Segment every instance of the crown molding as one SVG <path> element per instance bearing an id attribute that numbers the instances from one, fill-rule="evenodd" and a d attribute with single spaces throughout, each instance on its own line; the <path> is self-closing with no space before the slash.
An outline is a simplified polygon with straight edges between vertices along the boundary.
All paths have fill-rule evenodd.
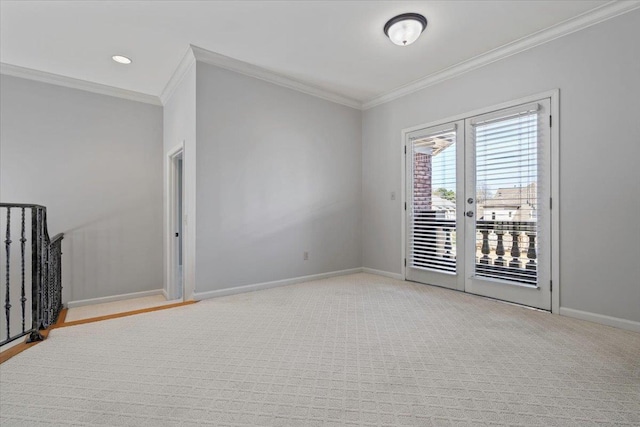
<path id="1" fill-rule="evenodd" d="M 0 62 L 0 74 L 12 76 L 57 85 L 159 106 L 164 105 L 170 98 L 179 84 L 196 60 L 304 93 L 356 109 L 366 110 L 402 97 L 527 50 L 615 17 L 640 8 L 640 0 L 616 0 L 555 25 L 462 62 L 404 85 L 364 102 L 308 84 L 276 72 L 191 45 L 170 78 L 160 96 L 147 94 L 37 70 Z"/>
<path id="2" fill-rule="evenodd" d="M 615 17 L 640 8 L 640 0 L 631 1 L 612 1 L 575 17 L 522 38 L 455 65 L 402 86 L 362 103 L 362 109 L 366 110 L 402 97 L 461 75 L 468 72 L 543 44 Z"/>
<path id="3" fill-rule="evenodd" d="M 169 100 L 187 73 L 195 63 L 196 59 L 193 50 L 190 46 L 178 65 L 159 97 L 161 101 L 162 105 L 166 105 Z"/>
<path id="4" fill-rule="evenodd" d="M 37 70 L 4 63 L 0 63 L 0 74 L 32 80 L 70 88 L 82 90 L 98 94 L 116 97 L 125 99 L 159 106 L 162 105 L 160 99 L 156 96 L 128 90 L 92 82 Z"/>
<path id="5" fill-rule="evenodd" d="M 213 52 L 191 45 L 192 50 L 196 60 L 202 62 L 258 79 L 291 89 L 313 96 L 356 109 L 362 109 L 362 103 L 358 100 L 341 95 L 297 80 L 282 74 L 268 70 L 258 66 Z"/>

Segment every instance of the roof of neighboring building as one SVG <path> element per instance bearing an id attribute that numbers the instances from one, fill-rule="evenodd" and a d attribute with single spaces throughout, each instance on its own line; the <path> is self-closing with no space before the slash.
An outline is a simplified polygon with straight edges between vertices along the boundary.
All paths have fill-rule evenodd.
<path id="1" fill-rule="evenodd" d="M 525 187 L 500 188 L 496 192 L 493 198 L 487 200 L 483 204 L 484 208 L 512 208 L 516 209 L 526 204 L 535 205 L 536 199 L 537 197 L 536 184 L 532 183 Z"/>
<path id="2" fill-rule="evenodd" d="M 445 199 L 441 198 L 441 197 L 434 194 L 432 197 L 431 203 L 433 211 L 434 210 L 455 210 L 456 208 L 456 204 L 452 201 Z"/>

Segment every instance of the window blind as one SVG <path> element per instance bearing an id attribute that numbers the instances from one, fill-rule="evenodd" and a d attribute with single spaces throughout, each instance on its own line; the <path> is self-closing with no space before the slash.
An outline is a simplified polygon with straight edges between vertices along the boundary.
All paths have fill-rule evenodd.
<path id="1" fill-rule="evenodd" d="M 456 255 L 455 251 L 456 233 L 456 127 L 449 125 L 424 132 L 417 132 L 409 136 L 408 153 L 410 160 L 412 181 L 409 196 L 410 230 L 411 236 L 408 260 L 410 267 L 452 273 L 456 273 Z"/>
<path id="2" fill-rule="evenodd" d="M 476 250 L 475 276 L 507 280 L 534 286 L 537 282 L 536 256 L 537 252 L 537 231 L 539 156 L 538 104 L 530 104 L 506 111 L 502 111 L 472 119 L 471 126 L 475 150 Z"/>

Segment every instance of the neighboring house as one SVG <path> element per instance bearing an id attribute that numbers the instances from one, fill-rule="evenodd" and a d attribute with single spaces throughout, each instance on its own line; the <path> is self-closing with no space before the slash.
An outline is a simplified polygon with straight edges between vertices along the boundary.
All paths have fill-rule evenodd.
<path id="1" fill-rule="evenodd" d="M 501 188 L 497 190 L 493 198 L 487 200 L 483 203 L 479 203 L 477 214 L 479 219 L 484 220 L 509 221 L 526 221 L 533 220 L 536 216 L 537 195 L 536 184 L 532 183 L 525 187 Z"/>
<path id="2" fill-rule="evenodd" d="M 456 204 L 452 201 L 444 199 L 437 195 L 433 193 L 431 200 L 431 209 L 440 213 L 436 216 L 440 219 L 456 219 Z"/>

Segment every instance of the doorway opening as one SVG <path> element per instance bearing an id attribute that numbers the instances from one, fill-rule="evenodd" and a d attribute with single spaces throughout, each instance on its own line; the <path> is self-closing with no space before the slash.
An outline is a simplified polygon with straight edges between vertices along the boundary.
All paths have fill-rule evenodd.
<path id="1" fill-rule="evenodd" d="M 185 208 L 184 199 L 184 150 L 182 144 L 170 152 L 168 156 L 168 192 L 169 196 L 168 211 L 168 263 L 167 298 L 172 300 L 183 299 L 184 295 L 184 234 L 185 229 L 184 224 L 185 220 L 184 213 Z"/>

